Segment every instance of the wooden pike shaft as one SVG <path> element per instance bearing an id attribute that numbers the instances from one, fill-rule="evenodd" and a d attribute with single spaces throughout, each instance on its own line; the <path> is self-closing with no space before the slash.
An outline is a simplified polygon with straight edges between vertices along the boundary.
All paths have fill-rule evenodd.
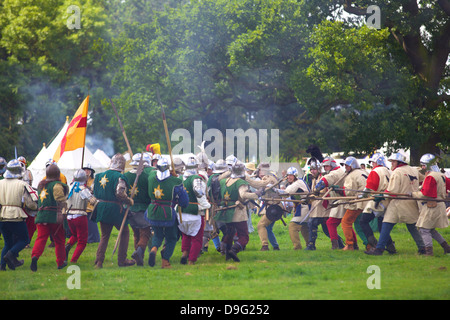
<path id="1" fill-rule="evenodd" d="M 133 157 L 132 149 L 131 148 L 128 139 L 121 121 L 119 117 L 118 113 L 112 100 L 110 98 L 110 101 L 116 115 L 116 117 L 118 121 L 124 138 L 127 146 L 130 157 Z"/>

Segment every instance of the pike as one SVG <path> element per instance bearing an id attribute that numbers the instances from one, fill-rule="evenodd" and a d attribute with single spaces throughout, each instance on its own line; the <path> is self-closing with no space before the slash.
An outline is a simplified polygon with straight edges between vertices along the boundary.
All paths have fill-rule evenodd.
<path id="1" fill-rule="evenodd" d="M 338 188 L 335 190 L 344 191 L 348 191 L 364 193 L 375 194 L 383 194 L 397 196 L 410 196 L 407 194 L 395 193 L 378 191 L 368 190 L 362 190 L 350 189 Z"/>
<path id="2" fill-rule="evenodd" d="M 310 209 L 303 220 L 299 223 L 302 223 L 307 219 L 310 214 L 319 204 L 323 202 L 323 200 L 319 202 L 316 202 Z M 335 182 L 336 185 L 342 181 L 348 174 L 347 171 L 342 177 Z M 322 198 L 326 198 L 328 195 L 333 189 L 329 188 L 326 193 L 322 196 Z"/>
<path id="3" fill-rule="evenodd" d="M 130 196 L 133 198 L 135 194 L 137 186 L 138 181 L 140 176 L 143 171 L 144 166 L 143 153 L 142 151 L 141 153 L 141 157 L 138 166 L 136 174 L 136 177 L 132 187 Z M 118 236 L 116 240 L 114 248 L 112 254 L 112 259 L 118 246 L 124 227 L 130 208 L 130 205 L 128 205 L 123 218 L 119 232 Z"/>
<path id="4" fill-rule="evenodd" d="M 267 201 L 277 201 L 288 202 L 299 203 L 304 202 L 310 200 L 340 200 L 353 199 L 357 199 L 357 197 L 355 196 L 349 196 L 345 197 L 344 196 L 340 197 L 306 197 L 302 199 L 297 200 L 295 199 L 283 199 L 271 198 L 265 197 L 260 199 Z"/>
<path id="5" fill-rule="evenodd" d="M 158 88 L 156 88 L 156 92 L 157 98 L 161 108 L 161 111 L 163 122 L 165 133 L 168 148 L 170 159 L 171 159 L 172 175 L 176 176 L 175 166 L 174 164 L 172 152 L 171 143 L 169 136 L 168 128 L 167 124 L 166 117 L 164 110 L 163 105 L 161 101 Z M 179 221 L 182 223 L 182 218 L 181 207 L 178 206 Z"/>
<path id="6" fill-rule="evenodd" d="M 130 157 L 133 157 L 132 149 L 131 148 L 128 139 L 121 121 L 119 117 L 118 113 L 112 100 L 110 99 L 111 104 L 113 108 L 117 119 L 121 128 L 122 133 L 126 143 Z"/>

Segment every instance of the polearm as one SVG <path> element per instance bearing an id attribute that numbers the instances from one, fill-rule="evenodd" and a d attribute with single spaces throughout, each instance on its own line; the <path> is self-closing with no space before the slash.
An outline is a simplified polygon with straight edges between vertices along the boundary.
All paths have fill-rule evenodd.
<path id="1" fill-rule="evenodd" d="M 156 92 L 158 101 L 160 105 L 163 122 L 165 133 L 168 149 L 171 162 L 172 173 L 175 177 L 176 175 L 175 167 L 172 154 L 171 142 L 170 141 L 167 123 L 165 114 L 162 102 L 161 101 L 158 88 L 156 88 Z M 178 211 L 180 223 L 182 223 L 182 217 L 181 208 L 179 207 L 178 206 L 179 210 Z"/>
<path id="2" fill-rule="evenodd" d="M 133 198 L 135 194 L 137 186 L 138 180 L 143 170 L 144 166 L 143 156 L 143 152 L 142 151 L 136 174 L 136 177 L 132 187 L 130 196 Z M 114 248 L 112 254 L 112 259 L 118 246 L 124 227 L 127 217 L 129 211 L 131 206 L 129 205 L 128 205 L 123 218 L 122 222 L 117 239 L 116 240 Z"/>
<path id="3" fill-rule="evenodd" d="M 310 214 L 317 206 L 323 202 L 323 200 L 316 202 L 310 209 L 306 215 L 300 223 L 302 223 L 307 219 Z M 343 176 L 335 182 L 336 185 L 342 181 L 348 174 L 346 171 Z M 322 198 L 326 198 L 331 191 L 333 190 L 332 188 L 328 188 L 327 192 L 322 196 Z"/>
<path id="4" fill-rule="evenodd" d="M 116 115 L 116 117 L 118 121 L 121 128 L 122 133 L 126 143 L 128 150 L 129 153 L 131 158 L 133 157 L 132 149 L 131 148 L 125 132 L 124 128 L 120 119 L 118 113 L 112 100 L 110 98 L 110 101 Z"/>

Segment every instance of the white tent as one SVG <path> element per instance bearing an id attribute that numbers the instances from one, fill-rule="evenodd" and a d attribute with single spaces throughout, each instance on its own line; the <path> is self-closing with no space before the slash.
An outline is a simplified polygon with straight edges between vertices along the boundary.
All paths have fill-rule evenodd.
<path id="1" fill-rule="evenodd" d="M 111 160 L 109 156 L 102 150 L 101 149 L 97 149 L 93 154 L 95 158 L 101 162 L 104 166 L 109 167 Z"/>
<path id="2" fill-rule="evenodd" d="M 66 132 L 69 122 L 67 121 L 53 140 L 48 146 L 44 146 L 32 162 L 28 168 L 33 173 L 33 187 L 37 187 L 38 183 L 46 176 L 45 172 L 46 168 L 45 165 L 47 161 L 53 158 L 53 156 Z M 82 148 L 76 150 L 64 152 L 57 164 L 61 171 L 66 176 L 68 184 L 72 181 L 74 172 L 81 168 L 81 161 L 83 152 Z M 99 173 L 107 170 L 108 166 L 103 163 L 95 157 L 89 149 L 85 146 L 83 162 L 83 166 L 89 165 L 94 169 L 96 173 Z"/>

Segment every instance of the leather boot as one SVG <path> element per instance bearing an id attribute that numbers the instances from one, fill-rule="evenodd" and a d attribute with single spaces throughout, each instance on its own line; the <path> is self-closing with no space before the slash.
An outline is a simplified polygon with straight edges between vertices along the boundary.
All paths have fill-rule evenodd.
<path id="1" fill-rule="evenodd" d="M 364 252 L 365 254 L 379 256 L 383 255 L 384 250 L 382 249 L 377 248 L 373 248 L 369 250 Z"/>
<path id="2" fill-rule="evenodd" d="M 144 251 L 142 247 L 138 247 L 133 253 L 131 257 L 135 260 L 137 265 L 139 266 L 143 266 Z"/>
<path id="3" fill-rule="evenodd" d="M 395 242 L 392 241 L 391 243 L 386 246 L 386 252 L 387 250 L 389 254 L 396 254 L 397 252 L 395 246 Z"/>
<path id="4" fill-rule="evenodd" d="M 150 267 L 153 267 L 155 265 L 156 259 L 157 247 L 152 247 L 152 248 L 149 254 L 148 263 Z"/>
<path id="5" fill-rule="evenodd" d="M 236 262 L 240 262 L 240 260 L 237 255 L 237 253 L 241 251 L 241 246 L 237 243 L 235 243 L 227 253 L 226 261 L 227 260 L 231 258 Z"/>
<path id="6" fill-rule="evenodd" d="M 134 260 L 126 259 L 125 260 L 119 263 L 118 264 L 119 267 L 127 267 L 135 265 L 136 262 Z"/>
<path id="7" fill-rule="evenodd" d="M 368 237 L 367 236 L 368 243 L 368 247 L 369 245 L 374 248 L 375 248 L 377 244 L 377 239 L 372 235 Z"/>
<path id="8" fill-rule="evenodd" d="M 180 264 L 186 265 L 188 260 L 189 252 L 187 251 L 183 251 L 182 254 L 182 256 L 180 260 Z"/>
<path id="9" fill-rule="evenodd" d="M 170 269 L 171 267 L 169 260 L 163 259 L 162 258 L 162 263 L 161 268 L 164 269 Z"/>
<path id="10" fill-rule="evenodd" d="M 335 240 L 331 240 L 331 245 L 332 243 L 331 249 L 334 250 L 339 249 L 339 244 L 337 239 L 333 239 Z"/>
<path id="11" fill-rule="evenodd" d="M 425 247 L 425 251 L 424 255 L 427 256 L 433 256 L 433 247 Z"/>
<path id="12" fill-rule="evenodd" d="M 446 241 L 444 241 L 444 242 L 440 244 L 444 250 L 444 254 L 449 254 L 450 252 L 450 247 Z"/>
<path id="13" fill-rule="evenodd" d="M 269 249 L 268 245 L 263 245 L 260 250 L 261 251 L 269 251 Z"/>
<path id="14" fill-rule="evenodd" d="M 15 270 L 15 264 L 14 257 L 11 251 L 8 251 L 3 258 L 5 261 L 10 270 Z"/>
<path id="15" fill-rule="evenodd" d="M 31 271 L 36 272 L 37 270 L 37 264 L 38 258 L 36 257 L 32 257 L 31 262 L 31 263 L 30 267 Z"/>
<path id="16" fill-rule="evenodd" d="M 353 244 L 349 244 L 347 245 L 341 250 L 346 251 L 353 251 L 354 249 L 354 248 Z"/>

